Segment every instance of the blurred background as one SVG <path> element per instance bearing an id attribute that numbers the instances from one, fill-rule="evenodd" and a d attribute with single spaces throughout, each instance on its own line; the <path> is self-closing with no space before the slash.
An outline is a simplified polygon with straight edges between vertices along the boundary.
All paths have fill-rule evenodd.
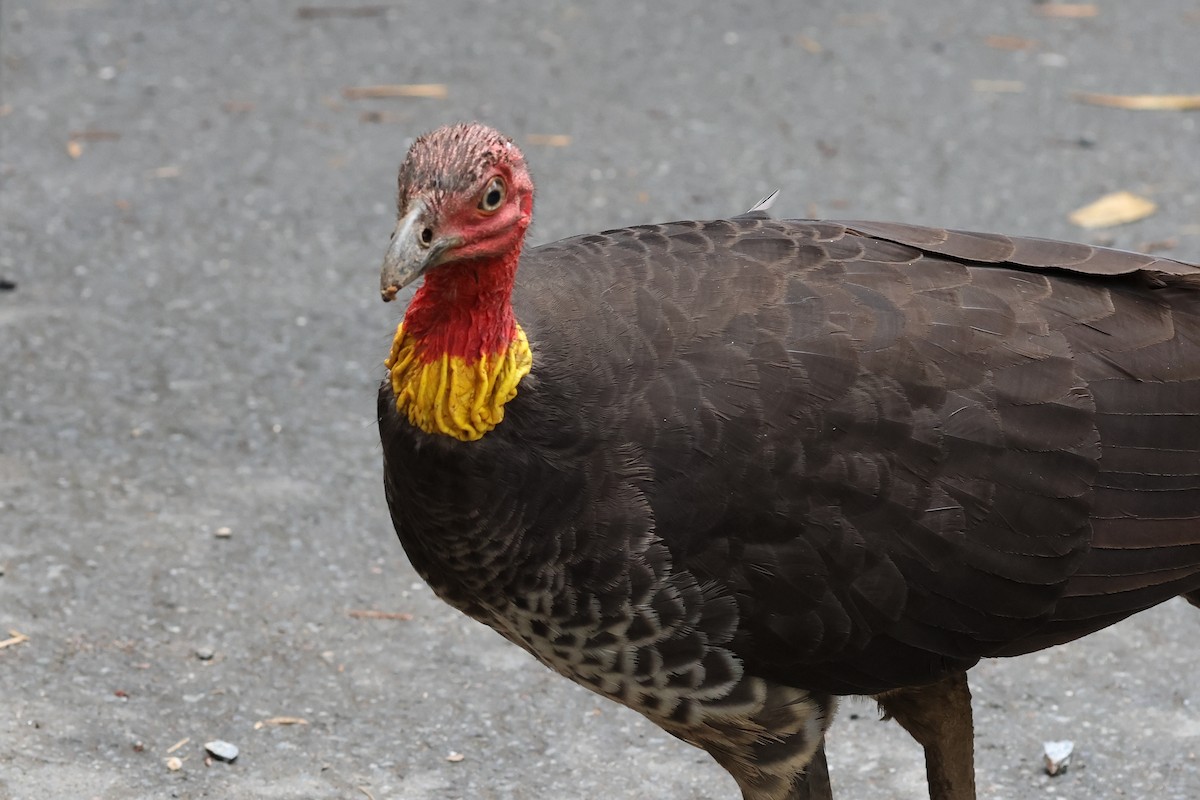
<path id="1" fill-rule="evenodd" d="M 378 301 L 378 268 L 394 218 L 395 170 L 414 136 L 446 122 L 478 118 L 512 135 L 525 151 L 538 186 L 533 243 L 625 224 L 737 214 L 778 188 L 777 216 L 885 219 L 1108 244 L 1200 263 L 1200 2 L 1073 3 L 864 0 L 698 4 L 679 2 L 186 2 L 182 0 L 4 0 L 0 5 L 0 798 L 402 798 L 414 800 L 570 798 L 720 800 L 737 797 L 733 782 L 704 755 L 549 672 L 494 634 L 439 603 L 408 567 L 384 510 L 373 398 L 399 311 Z M 973 670 L 981 797 L 1200 797 L 1200 616 L 1178 600 L 1067 647 Z M 921 750 L 867 701 L 847 701 L 829 736 L 830 764 L 838 797 L 925 798 Z M 1040 768 L 1043 741 L 1074 740 L 1073 768 L 1052 780 Z M 206 761 L 205 743 L 222 739 L 240 748 L 236 762 Z"/>

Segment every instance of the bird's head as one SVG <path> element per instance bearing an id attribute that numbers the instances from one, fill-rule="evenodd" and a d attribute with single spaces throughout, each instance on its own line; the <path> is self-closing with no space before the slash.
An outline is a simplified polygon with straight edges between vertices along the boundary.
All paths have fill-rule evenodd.
<path id="1" fill-rule="evenodd" d="M 479 439 L 504 419 L 504 405 L 515 397 L 519 383 L 532 367 L 530 344 L 515 318 L 510 300 L 523 240 L 532 216 L 533 186 L 521 152 L 506 136 L 480 124 L 460 124 L 436 130 L 415 140 L 399 172 L 398 220 L 382 268 L 381 291 L 384 301 L 391 301 L 402 288 L 424 275 L 424 283 L 415 293 L 396 332 L 387 364 L 396 410 L 422 431 L 470 442 Z"/>
<path id="2" fill-rule="evenodd" d="M 390 302 L 399 290 L 439 266 L 466 261 L 514 261 L 532 216 L 533 186 L 522 153 L 509 138 L 477 122 L 442 127 L 415 140 L 398 172 L 398 220 L 385 258 L 381 276 L 382 299 Z"/>

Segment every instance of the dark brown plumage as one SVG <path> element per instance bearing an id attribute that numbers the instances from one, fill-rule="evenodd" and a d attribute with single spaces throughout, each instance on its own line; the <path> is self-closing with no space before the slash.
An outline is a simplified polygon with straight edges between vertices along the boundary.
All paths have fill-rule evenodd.
<path id="1" fill-rule="evenodd" d="M 759 212 L 728 220 L 651 225 L 582 236 L 532 249 L 522 256 L 511 303 L 533 350 L 533 365 L 495 429 L 468 443 L 415 429 L 398 411 L 389 381 L 378 400 L 387 496 L 398 534 L 415 567 L 440 596 L 578 682 L 638 710 L 672 733 L 709 751 L 734 776 L 747 800 L 828 796 L 796 778 L 818 748 L 838 694 L 871 694 L 926 746 L 933 798 L 972 797 L 969 700 L 963 673 L 983 657 L 1017 655 L 1078 638 L 1174 596 L 1200 591 L 1200 266 L 1075 244 L 868 222 L 774 221 Z M 451 185 L 473 200 L 494 164 L 434 158 L 415 149 L 410 158 L 439 167 L 402 179 L 401 192 L 423 197 Z M 453 248 L 412 270 L 475 270 L 476 260 L 454 260 Z"/>

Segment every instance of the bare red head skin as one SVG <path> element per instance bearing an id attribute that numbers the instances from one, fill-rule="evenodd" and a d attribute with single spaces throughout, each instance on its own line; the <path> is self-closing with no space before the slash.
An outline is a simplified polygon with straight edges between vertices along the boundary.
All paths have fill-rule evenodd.
<path id="1" fill-rule="evenodd" d="M 515 337 L 516 324 L 509 302 L 523 240 L 532 217 L 533 187 L 522 153 L 506 136 L 477 122 L 440 128 L 415 140 L 399 172 L 398 220 L 382 270 L 381 291 L 384 301 L 391 301 L 399 290 L 424 274 L 425 280 L 412 299 L 404 319 L 405 332 L 420 342 L 419 353 L 428 362 L 447 355 L 458 356 L 471 363 L 485 353 L 501 353 Z"/>

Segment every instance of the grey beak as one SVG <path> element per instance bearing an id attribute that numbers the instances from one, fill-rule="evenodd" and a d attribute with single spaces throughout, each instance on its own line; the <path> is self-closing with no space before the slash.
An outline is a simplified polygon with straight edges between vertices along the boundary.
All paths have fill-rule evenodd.
<path id="1" fill-rule="evenodd" d="M 411 201 L 407 212 L 398 221 L 385 257 L 381 273 L 381 295 L 385 302 L 391 301 L 399 291 L 420 277 L 429 267 L 434 266 L 439 258 L 453 242 L 444 240 L 435 243 L 426 223 L 428 208 L 424 200 L 418 198 Z"/>

